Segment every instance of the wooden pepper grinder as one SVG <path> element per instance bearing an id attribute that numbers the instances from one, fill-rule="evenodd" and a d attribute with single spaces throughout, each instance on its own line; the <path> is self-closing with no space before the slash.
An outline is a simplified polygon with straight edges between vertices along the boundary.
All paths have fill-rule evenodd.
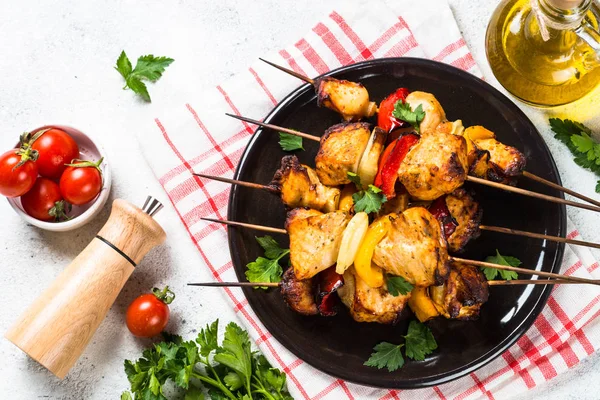
<path id="1" fill-rule="evenodd" d="M 162 204 L 149 196 L 141 209 L 121 199 L 114 200 L 109 219 L 94 239 L 35 301 L 6 334 L 6 338 L 61 379 L 63 379 L 82 353 L 136 266 L 150 249 L 163 242 L 166 237 L 165 232 L 152 216 L 162 208 Z"/>

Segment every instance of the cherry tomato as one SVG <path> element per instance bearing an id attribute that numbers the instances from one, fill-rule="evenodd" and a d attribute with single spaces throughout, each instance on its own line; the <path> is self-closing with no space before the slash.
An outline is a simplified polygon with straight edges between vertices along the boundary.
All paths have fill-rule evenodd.
<path id="1" fill-rule="evenodd" d="M 79 158 L 79 149 L 77 144 L 73 138 L 65 132 L 59 129 L 52 128 L 43 132 L 40 136 L 36 138 L 37 133 L 33 135 L 31 148 L 39 153 L 37 163 L 40 176 L 54 179 L 58 179 L 66 168 L 65 164 L 69 163 L 73 160 Z"/>
<path id="2" fill-rule="evenodd" d="M 36 180 L 38 173 L 38 168 L 35 162 L 26 156 L 20 155 L 18 149 L 12 149 L 0 156 L 0 194 L 9 197 L 16 197 L 21 196 L 28 192 L 33 186 Z"/>
<path id="3" fill-rule="evenodd" d="M 43 221 L 61 221 L 67 219 L 66 213 L 70 207 L 63 199 L 58 184 L 51 180 L 46 178 L 40 177 L 36 181 L 31 190 L 21 197 L 21 203 L 24 209 L 30 216 Z"/>
<path id="4" fill-rule="evenodd" d="M 76 205 L 80 205 L 85 204 L 93 200 L 100 192 L 102 188 L 102 178 L 99 166 L 103 159 L 100 159 L 97 163 L 86 161 L 76 160 L 65 169 L 60 179 L 60 190 L 62 195 L 67 202 Z"/>
<path id="5" fill-rule="evenodd" d="M 140 337 L 152 337 L 160 334 L 168 323 L 170 312 L 168 305 L 173 301 L 175 295 L 167 286 L 162 290 L 154 288 L 152 293 L 142 295 L 136 298 L 129 306 L 126 313 L 126 323 L 128 328 L 133 335 Z"/>
<path id="6" fill-rule="evenodd" d="M 379 107 L 378 120 L 378 126 L 388 133 L 397 128 L 403 127 L 408 125 L 407 123 L 398 119 L 393 116 L 393 112 L 395 107 L 396 102 L 400 100 L 404 101 L 411 91 L 405 88 L 400 88 L 391 94 L 382 101 Z"/>

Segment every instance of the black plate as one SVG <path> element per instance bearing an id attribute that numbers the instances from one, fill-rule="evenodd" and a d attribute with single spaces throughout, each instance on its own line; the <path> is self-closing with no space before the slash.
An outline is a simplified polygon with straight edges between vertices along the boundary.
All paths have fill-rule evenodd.
<path id="1" fill-rule="evenodd" d="M 383 340 L 399 344 L 410 319 L 401 322 L 395 326 L 355 322 L 344 309 L 334 318 L 299 316 L 287 308 L 277 290 L 267 292 L 245 288 L 244 292 L 252 308 L 272 335 L 294 354 L 316 368 L 339 378 L 364 385 L 386 388 L 417 388 L 440 384 L 461 377 L 493 360 L 517 340 L 532 324 L 544 306 L 551 290 L 550 286 L 492 287 L 489 301 L 483 306 L 480 319 L 474 322 L 453 321 L 439 318 L 428 323 L 440 347 L 423 362 L 410 361 L 393 373 L 364 366 L 375 345 Z M 444 64 L 421 59 L 394 58 L 369 61 L 341 68 L 326 74 L 364 84 L 373 100 L 378 102 L 398 87 L 431 92 L 440 100 L 450 120 L 461 119 L 465 126 L 483 125 L 496 133 L 500 141 L 517 147 L 527 155 L 527 170 L 553 182 L 560 183 L 558 171 L 549 151 L 542 138 L 528 118 L 505 96 L 488 84 L 466 72 Z M 483 223 L 564 237 L 566 229 L 566 212 L 563 206 L 485 187 L 476 187 L 484 212 Z M 500 249 L 501 253 L 518 257 L 527 268 L 556 272 L 560 269 L 564 248 L 562 244 L 483 231 L 480 238 L 470 244 L 463 257 L 480 260 Z M 288 96 L 268 115 L 265 121 L 320 136 L 327 127 L 339 122 L 339 115 L 329 110 L 317 107 L 313 87 L 303 85 Z M 228 219 L 283 228 L 286 210 L 277 197 L 265 192 L 237 186 L 231 190 Z M 277 132 L 259 129 L 253 137 L 240 161 L 235 179 L 268 184 L 285 153 L 279 148 Z M 263 253 L 253 237 L 262 234 L 252 230 L 230 228 L 229 233 L 230 248 L 238 279 L 245 280 L 245 266 Z M 319 143 L 304 140 L 305 150 L 297 153 L 301 162 L 313 166 Z M 559 192 L 522 178 L 519 187 L 562 197 Z M 281 245 L 289 245 L 286 235 L 274 235 Z"/>

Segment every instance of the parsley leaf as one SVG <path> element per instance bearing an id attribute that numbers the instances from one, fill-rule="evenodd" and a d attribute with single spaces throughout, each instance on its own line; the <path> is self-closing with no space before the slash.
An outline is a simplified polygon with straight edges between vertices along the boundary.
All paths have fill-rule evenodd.
<path id="1" fill-rule="evenodd" d="M 380 189 L 373 185 L 369 185 L 368 189 L 353 194 L 352 198 L 354 202 L 354 210 L 357 212 L 366 212 L 367 214 L 379 211 L 384 203 L 387 201 L 387 197 L 382 193 Z"/>
<path id="2" fill-rule="evenodd" d="M 403 336 L 405 343 L 397 345 L 386 342 L 381 342 L 374 347 L 375 352 L 371 354 L 370 358 L 363 365 L 375 367 L 380 369 L 388 367 L 388 371 L 393 372 L 404 365 L 404 359 L 401 352 L 402 347 L 405 347 L 405 352 L 407 357 L 418 361 L 422 361 L 438 347 L 434 337 L 430 329 L 426 326 L 417 321 L 411 321 L 409 325 L 407 334 Z"/>
<path id="3" fill-rule="evenodd" d="M 496 255 L 487 257 L 484 261 L 491 263 L 507 266 L 517 267 L 521 265 L 521 261 L 514 257 L 501 255 L 496 248 Z M 505 280 L 512 280 L 518 278 L 518 274 L 513 271 L 500 270 L 493 268 L 481 267 L 481 269 L 488 280 L 492 280 L 496 278 L 499 273 L 500 277 Z"/>
<path id="4" fill-rule="evenodd" d="M 416 132 L 420 132 L 420 124 L 424 119 L 426 114 L 423 110 L 422 105 L 420 105 L 413 111 L 408 103 L 403 102 L 403 100 L 398 100 L 394 106 L 394 110 L 392 113 L 393 116 L 412 125 Z"/>
<path id="5" fill-rule="evenodd" d="M 351 172 L 347 172 L 347 176 L 350 181 L 355 184 L 356 188 L 359 190 L 363 190 L 362 184 L 359 176 L 355 173 Z"/>
<path id="6" fill-rule="evenodd" d="M 126 360 L 124 364 L 127 377 L 130 383 L 130 390 L 122 393 L 121 400 L 143 399 L 156 400 L 167 400 L 163 392 L 168 380 L 183 389 L 184 400 L 204 400 L 203 388 L 206 388 L 211 399 L 248 399 L 293 400 L 286 389 L 286 377 L 284 373 L 272 367 L 260 352 L 252 352 L 248 333 L 233 322 L 226 326 L 223 343 L 219 345 L 217 340 L 218 320 L 202 329 L 196 342 L 190 341 L 184 342 L 179 336 L 167 335 L 165 337 L 174 338 L 176 342 L 167 341 L 158 343 L 143 351 L 142 357 L 134 362 Z"/>
<path id="7" fill-rule="evenodd" d="M 400 350 L 405 344 L 396 345 L 386 342 L 381 342 L 374 347 L 374 351 L 364 365 L 378 368 L 379 369 L 387 368 L 389 372 L 393 372 L 404 365 L 404 359 Z"/>
<path id="8" fill-rule="evenodd" d="M 245 274 L 249 282 L 280 282 L 283 271 L 279 261 L 279 260 L 290 253 L 289 249 L 281 249 L 277 242 L 269 235 L 262 237 L 256 237 L 256 239 L 261 246 L 265 251 L 265 257 L 259 257 L 253 262 L 247 264 L 247 270 Z M 263 289 L 267 289 L 265 286 Z"/>
<path id="9" fill-rule="evenodd" d="M 123 50 L 117 61 L 115 68 L 122 76 L 125 80 L 126 84 L 124 90 L 128 87 L 143 98 L 147 102 L 151 101 L 147 88 L 143 80 L 147 80 L 151 82 L 156 82 L 162 75 L 164 71 L 174 60 L 167 57 L 156 57 L 152 55 L 146 55 L 138 58 L 135 68 L 132 69 L 132 64 Z"/>
<path id="10" fill-rule="evenodd" d="M 281 147 L 284 151 L 304 150 L 303 145 L 303 138 L 299 136 L 294 135 L 283 132 L 279 132 L 279 136 L 280 138 L 279 143 Z"/>
<path id="11" fill-rule="evenodd" d="M 549 121 L 552 129 L 555 133 L 555 137 L 566 145 L 575 157 L 574 161 L 577 165 L 590 170 L 600 176 L 600 143 L 597 143 L 591 136 L 592 133 L 590 129 L 581 123 L 567 119 L 563 120 L 556 118 L 551 118 Z M 595 188 L 596 193 L 600 193 L 600 179 Z"/>
<path id="12" fill-rule="evenodd" d="M 264 249 L 266 257 L 270 259 L 274 259 L 280 256 L 285 250 L 281 248 L 277 242 L 269 235 L 261 237 L 255 237 L 260 246 Z"/>
<path id="13" fill-rule="evenodd" d="M 390 294 L 394 296 L 403 295 L 410 293 L 413 289 L 413 285 L 402 277 L 398 276 L 387 275 L 387 288 Z"/>
<path id="14" fill-rule="evenodd" d="M 430 354 L 437 348 L 437 344 L 431 331 L 427 326 L 416 321 L 411 321 L 409 325 L 408 331 L 406 336 L 404 336 L 406 345 L 405 352 L 406 352 L 406 356 L 414 360 L 420 361 L 424 360 L 426 355 Z"/>
<path id="15" fill-rule="evenodd" d="M 211 352 L 217 349 L 218 345 L 217 339 L 218 337 L 218 324 L 219 320 L 218 319 L 211 324 L 212 325 L 207 325 L 205 329 L 203 328 L 198 335 L 196 339 L 196 343 L 200 344 L 200 354 L 204 357 L 208 356 Z"/>

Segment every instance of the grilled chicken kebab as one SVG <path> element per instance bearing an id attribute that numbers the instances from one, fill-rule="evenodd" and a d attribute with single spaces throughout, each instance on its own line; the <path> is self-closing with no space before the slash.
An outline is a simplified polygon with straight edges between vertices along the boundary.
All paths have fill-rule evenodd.
<path id="1" fill-rule="evenodd" d="M 320 312 L 321 304 L 314 301 L 321 289 L 315 290 L 316 282 L 322 281 L 322 274 L 336 276 L 340 283 L 336 287 L 341 300 L 349 309 L 354 319 L 361 322 L 394 323 L 412 298 L 410 293 L 395 296 L 389 293 L 385 283 L 392 276 L 399 276 L 414 286 L 420 297 L 410 305 L 415 312 L 425 307 L 421 314 L 432 315 L 432 311 L 426 308 L 425 296 L 437 305 L 438 314 L 450 318 L 470 319 L 478 315 L 479 307 L 487 298 L 487 280 L 477 268 L 449 262 L 446 242 L 440 221 L 424 207 L 412 207 L 399 214 L 391 214 L 380 217 L 370 224 L 363 235 L 359 235 L 360 228 L 350 226 L 354 217 L 342 211 L 323 213 L 315 210 L 295 209 L 289 212 L 286 225 L 290 240 L 290 256 L 291 266 L 284 275 L 281 289 L 284 298 L 292 309 L 305 315 L 314 315 Z M 343 278 L 335 272 L 342 254 L 353 254 L 343 273 Z M 344 244 L 346 236 L 358 235 L 361 240 Z M 326 295 L 331 295 L 331 291 L 325 291 Z"/>

